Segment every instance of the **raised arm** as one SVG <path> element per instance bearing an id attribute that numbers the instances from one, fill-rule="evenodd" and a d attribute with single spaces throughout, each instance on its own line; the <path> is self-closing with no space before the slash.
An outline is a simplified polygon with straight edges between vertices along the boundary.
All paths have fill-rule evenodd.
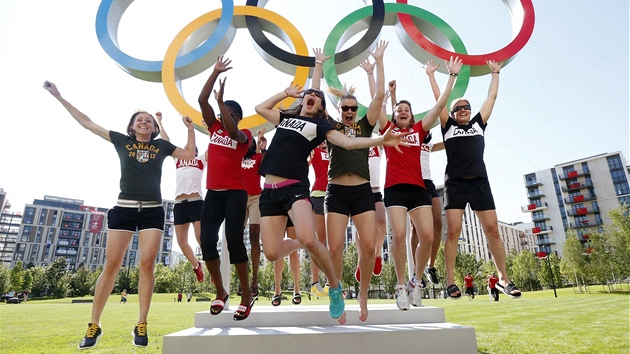
<path id="1" fill-rule="evenodd" d="M 219 91 L 215 91 L 215 95 L 222 118 L 221 122 L 226 130 L 231 139 L 235 140 L 240 143 L 247 143 L 248 138 L 245 133 L 238 129 L 238 120 L 242 119 L 240 116 L 236 121 L 230 111 L 225 104 L 223 99 L 226 79 L 225 77 L 223 80 L 219 80 Z"/>
<path id="2" fill-rule="evenodd" d="M 162 124 L 162 113 L 160 112 L 158 112 L 154 114 L 158 125 L 160 129 L 160 134 L 161 138 L 170 142 L 170 138 L 166 132 Z"/>
<path id="3" fill-rule="evenodd" d="M 191 118 L 184 116 L 182 120 L 186 126 L 188 131 L 187 139 L 187 143 L 184 149 L 177 147 L 171 156 L 178 159 L 187 160 L 191 160 L 195 159 L 196 146 L 194 128 L 194 124 Z"/>
<path id="4" fill-rule="evenodd" d="M 381 115 L 382 104 L 385 94 L 385 90 L 384 86 L 385 84 L 383 58 L 384 52 L 388 45 L 388 42 L 380 40 L 377 44 L 374 51 L 370 53 L 375 60 L 377 74 L 375 86 L 376 91 L 372 96 L 372 100 L 368 108 L 367 115 L 368 120 L 371 125 L 375 125 L 379 119 Z"/>
<path id="5" fill-rule="evenodd" d="M 435 71 L 439 68 L 440 64 L 435 65 L 433 60 L 429 60 L 424 66 L 425 71 L 429 79 L 430 86 L 433 94 L 436 101 L 440 98 L 440 89 L 435 78 Z M 445 106 L 443 110 L 440 113 L 439 117 L 441 125 L 445 123 L 448 118 L 448 108 Z"/>
<path id="6" fill-rule="evenodd" d="M 86 115 L 80 111 L 63 98 L 57 88 L 55 84 L 49 81 L 44 81 L 43 87 L 60 102 L 77 122 L 84 128 L 106 140 L 111 142 L 109 135 L 109 131 L 95 123 Z"/>
<path id="7" fill-rule="evenodd" d="M 452 58 L 451 56 L 450 61 L 445 61 L 449 74 L 446 86 L 444 90 L 437 101 L 435 106 L 428 111 L 422 121 L 422 126 L 425 131 L 429 131 L 436 121 L 441 111 L 445 108 L 448 98 L 450 95 L 457 76 L 462 67 L 462 60 L 458 57 Z M 441 122 L 443 126 L 447 121 Z"/>
<path id="8" fill-rule="evenodd" d="M 224 56 L 219 56 L 216 63 L 215 63 L 213 71 L 203 87 L 198 99 L 198 102 L 200 106 L 203 119 L 206 123 L 208 127 L 212 126 L 216 120 L 216 116 L 214 111 L 209 102 L 210 96 L 212 92 L 215 83 L 218 77 L 221 73 L 233 69 L 229 66 L 232 60 L 222 57 Z"/>
<path id="9" fill-rule="evenodd" d="M 480 111 L 481 117 L 484 123 L 486 123 L 490 117 L 498 94 L 499 80 L 499 74 L 503 64 L 495 61 L 489 60 L 488 59 L 487 64 L 492 70 L 491 76 L 491 80 L 488 92 L 488 97 L 481 106 Z"/>
<path id="10" fill-rule="evenodd" d="M 326 139 L 333 144 L 348 150 L 367 148 L 374 146 L 391 146 L 396 148 L 401 153 L 403 152 L 399 149 L 399 145 L 408 146 L 408 144 L 404 141 L 403 137 L 411 133 L 410 132 L 394 134 L 389 127 L 383 135 L 376 137 L 362 137 L 350 138 L 344 134 L 336 130 L 329 130 L 326 134 Z"/>
<path id="11" fill-rule="evenodd" d="M 323 52 L 321 48 L 314 48 L 313 50 L 315 58 L 316 58 L 315 62 L 315 66 L 313 72 L 313 76 L 311 82 L 311 87 L 320 90 L 321 83 L 321 79 L 323 76 L 323 63 L 332 56 L 326 56 Z"/>
<path id="12" fill-rule="evenodd" d="M 376 82 L 373 74 L 376 63 L 377 62 L 371 63 L 368 57 L 363 62 L 359 64 L 360 67 L 364 69 L 367 75 L 369 87 L 370 97 L 374 96 L 376 92 Z"/>
<path id="13" fill-rule="evenodd" d="M 280 121 L 280 111 L 274 108 L 278 102 L 288 97 L 299 98 L 304 90 L 297 84 L 293 84 L 288 87 L 282 91 L 276 94 L 259 104 L 255 106 L 255 110 L 258 114 L 271 123 L 275 125 L 278 125 Z"/>

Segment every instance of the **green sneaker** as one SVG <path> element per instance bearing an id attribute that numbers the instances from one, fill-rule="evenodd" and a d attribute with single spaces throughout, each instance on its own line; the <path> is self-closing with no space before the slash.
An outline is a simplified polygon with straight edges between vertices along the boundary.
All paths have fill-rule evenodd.
<path id="1" fill-rule="evenodd" d="M 78 349 L 88 349 L 94 347 L 96 344 L 98 339 L 103 333 L 101 328 L 98 324 L 94 323 L 89 323 L 87 331 L 85 336 L 78 347 Z"/>
<path id="2" fill-rule="evenodd" d="M 141 323 L 136 325 L 132 333 L 133 337 L 134 335 L 133 345 L 141 347 L 146 347 L 148 344 L 147 327 L 147 323 Z"/>
<path id="3" fill-rule="evenodd" d="M 340 281 L 338 287 L 333 288 L 329 288 L 329 298 L 330 300 L 329 311 L 332 318 L 336 319 L 343 315 L 345 307 L 341 283 Z"/>

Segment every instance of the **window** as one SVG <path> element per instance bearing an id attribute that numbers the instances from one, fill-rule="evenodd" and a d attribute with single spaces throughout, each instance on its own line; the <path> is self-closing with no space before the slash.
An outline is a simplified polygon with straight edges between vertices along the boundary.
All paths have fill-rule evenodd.
<path id="1" fill-rule="evenodd" d="M 623 165 L 621 159 L 619 155 L 607 156 L 607 160 L 614 188 L 617 196 L 620 196 L 630 194 L 630 190 Z"/>

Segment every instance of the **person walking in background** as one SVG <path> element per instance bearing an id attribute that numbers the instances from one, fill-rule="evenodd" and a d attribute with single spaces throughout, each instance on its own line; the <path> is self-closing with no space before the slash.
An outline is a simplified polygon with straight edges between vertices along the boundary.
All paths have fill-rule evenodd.
<path id="1" fill-rule="evenodd" d="M 121 303 L 125 304 L 127 301 L 127 289 L 123 289 L 122 293 L 121 291 L 121 296 L 120 303 Z"/>
<path id="2" fill-rule="evenodd" d="M 203 118 L 207 125 L 210 138 L 208 149 L 207 190 L 202 210 L 201 227 L 201 245 L 204 260 L 216 287 L 217 297 L 211 304 L 210 313 L 215 316 L 222 312 L 229 297 L 229 290 L 224 287 L 220 269 L 221 261 L 218 251 L 219 231 L 224 221 L 225 238 L 229 252 L 230 264 L 234 264 L 242 291 L 241 302 L 232 318 L 238 321 L 248 318 L 255 301 L 249 285 L 249 268 L 247 251 L 243 240 L 245 217 L 247 202 L 247 190 L 241 167 L 242 160 L 252 140 L 252 135 L 248 129 L 238 130 L 238 124 L 243 116 L 242 108 L 236 101 L 223 101 L 226 79 L 219 81 L 219 90 L 214 92 L 222 120 L 218 120 L 213 109 L 208 101 L 218 75 L 231 69 L 229 59 L 219 56 L 212 72 L 205 84 L 198 99 Z"/>
<path id="3" fill-rule="evenodd" d="M 440 114 L 441 129 L 447 157 L 444 192 L 445 210 L 447 225 L 447 238 L 444 245 L 447 291 L 450 299 L 459 299 L 462 295 L 454 280 L 454 270 L 465 207 L 468 203 L 481 223 L 483 231 L 487 238 L 489 250 L 492 255 L 499 278 L 496 288 L 513 298 L 521 298 L 521 292 L 510 280 L 507 273 L 504 245 L 499 235 L 497 215 L 484 160 L 485 138 L 485 131 L 497 97 L 498 92 L 501 63 L 490 60 L 486 62 L 492 71 L 490 85 L 486 99 L 475 116 L 471 117 L 472 106 L 466 98 L 459 98 L 452 101 L 449 115 Z"/>
<path id="4" fill-rule="evenodd" d="M 46 80 L 43 86 L 51 95 L 57 99 L 70 114 L 81 126 L 103 139 L 113 144 L 120 160 L 120 189 L 117 205 L 108 211 L 108 238 L 106 248 L 105 264 L 95 286 L 91 317 L 86 334 L 79 345 L 79 349 L 92 348 L 103 333 L 100 324 L 100 318 L 108 299 L 112 291 L 125 254 L 134 234 L 137 232 L 140 254 L 138 291 L 139 317 L 133 331 L 133 345 L 144 347 L 148 346 L 147 319 L 155 283 L 154 268 L 163 232 L 165 215 L 160 186 L 163 161 L 169 156 L 182 159 L 193 159 L 195 148 L 194 124 L 189 117 L 183 117 L 183 121 L 188 130 L 188 139 L 185 149 L 180 148 L 163 139 L 156 139 L 160 132 L 159 126 L 152 115 L 145 111 L 137 111 L 133 113 L 127 126 L 126 135 L 113 131 L 109 131 L 97 124 L 62 97 L 55 84 Z"/>
<path id="5" fill-rule="evenodd" d="M 173 209 L 175 232 L 178 245 L 184 255 L 193 266 L 193 270 L 196 276 L 198 282 L 203 283 L 205 276 L 203 270 L 203 262 L 196 259 L 194 252 L 188 242 L 188 238 L 189 226 L 192 224 L 197 243 L 200 244 L 201 226 L 200 228 L 201 211 L 203 206 L 202 189 L 202 182 L 205 166 L 207 162 L 207 157 L 206 153 L 199 157 L 197 148 L 195 146 L 195 158 L 191 160 L 184 160 L 175 158 L 176 178 L 175 204 Z M 155 115 L 160 129 L 160 135 L 164 140 L 171 141 L 163 126 L 162 121 L 162 113 L 158 111 Z"/>
<path id="6" fill-rule="evenodd" d="M 252 277 L 251 284 L 251 291 L 254 298 L 259 297 L 258 282 L 258 275 L 259 271 L 261 250 L 260 245 L 260 221 L 259 198 L 262 190 L 261 183 L 261 177 L 259 173 L 260 165 L 266 152 L 267 140 L 264 135 L 265 131 L 263 127 L 263 130 L 258 131 L 258 142 L 253 138 L 251 144 L 244 157 L 241 164 L 242 171 L 246 186 L 248 197 L 246 208 L 245 228 L 249 223 L 249 236 L 251 248 Z"/>
<path id="7" fill-rule="evenodd" d="M 177 302 L 182 302 L 183 295 L 181 291 L 179 291 L 177 297 Z"/>
<path id="8" fill-rule="evenodd" d="M 499 291 L 496 286 L 497 285 L 499 281 L 499 277 L 496 277 L 495 273 L 491 273 L 493 274 L 489 275 L 487 281 L 490 294 L 491 298 L 495 301 L 499 301 Z"/>
<path id="9" fill-rule="evenodd" d="M 464 278 L 465 288 L 466 293 L 468 297 L 469 301 L 473 300 L 475 295 L 474 292 L 474 279 L 469 272 Z"/>
<path id="10" fill-rule="evenodd" d="M 187 302 L 191 302 L 192 296 L 193 296 L 192 292 L 189 292 L 187 295 Z"/>

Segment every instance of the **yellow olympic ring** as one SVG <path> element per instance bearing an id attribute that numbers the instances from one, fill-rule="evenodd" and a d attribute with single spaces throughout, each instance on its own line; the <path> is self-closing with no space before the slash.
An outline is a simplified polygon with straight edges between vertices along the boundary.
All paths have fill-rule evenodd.
<path id="1" fill-rule="evenodd" d="M 168 99 L 181 115 L 190 117 L 200 131 L 207 133 L 206 129 L 202 127 L 202 117 L 201 112 L 189 105 L 184 98 L 178 84 L 181 80 L 176 76 L 175 63 L 179 51 L 189 37 L 203 26 L 219 20 L 221 16 L 221 9 L 217 9 L 200 16 L 191 22 L 178 33 L 167 49 L 162 66 L 162 82 Z M 234 20 L 231 25 L 236 28 L 246 28 L 245 16 L 255 16 L 264 20 L 265 30 L 271 32 L 283 31 L 292 44 L 285 43 L 294 49 L 297 55 L 308 55 L 308 49 L 305 41 L 295 26 L 278 14 L 263 8 L 248 6 L 234 6 Z M 255 129 L 269 123 L 257 113 L 243 118 L 239 124 L 240 129 Z M 304 87 L 307 81 L 310 67 L 296 67 L 293 82 Z M 287 98 L 279 103 L 286 107 L 290 106 L 296 98 Z M 285 36 L 277 36 L 281 39 Z"/>

